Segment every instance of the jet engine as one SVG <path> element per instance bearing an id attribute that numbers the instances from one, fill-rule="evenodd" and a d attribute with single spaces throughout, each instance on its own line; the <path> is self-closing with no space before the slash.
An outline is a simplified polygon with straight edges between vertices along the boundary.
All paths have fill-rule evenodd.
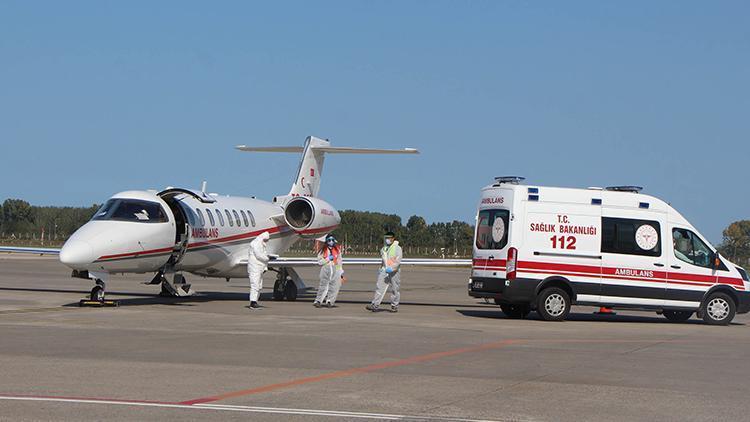
<path id="1" fill-rule="evenodd" d="M 329 204 L 322 200 L 312 197 L 295 197 L 287 202 L 284 211 L 284 217 L 287 224 L 295 233 L 304 237 L 318 237 L 337 228 L 340 223 L 340 216 L 337 210 Z"/>

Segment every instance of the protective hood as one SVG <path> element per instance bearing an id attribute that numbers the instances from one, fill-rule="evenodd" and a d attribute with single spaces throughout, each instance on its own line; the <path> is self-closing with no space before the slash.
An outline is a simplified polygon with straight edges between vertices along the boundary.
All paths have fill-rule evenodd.
<path id="1" fill-rule="evenodd" d="M 269 232 L 265 231 L 259 235 L 259 239 L 262 241 L 266 241 L 270 239 L 270 235 Z"/>

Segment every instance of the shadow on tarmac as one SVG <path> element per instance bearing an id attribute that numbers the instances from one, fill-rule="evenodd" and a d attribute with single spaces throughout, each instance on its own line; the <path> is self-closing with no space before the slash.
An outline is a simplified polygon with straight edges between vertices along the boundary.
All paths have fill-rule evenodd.
<path id="1" fill-rule="evenodd" d="M 117 297 L 118 306 L 140 306 L 157 305 L 190 306 L 200 303 L 225 301 L 230 302 L 248 302 L 248 292 L 230 292 L 202 291 L 193 296 L 183 297 L 164 297 L 154 294 L 114 291 L 107 290 L 108 298 Z M 29 292 L 78 294 L 85 298 L 89 296 L 90 290 L 53 289 L 43 288 L 22 288 L 0 287 L 0 291 L 14 291 Z M 401 302 L 401 306 L 441 307 L 464 308 L 484 308 L 495 305 L 479 304 L 474 305 L 441 303 Z M 297 302 L 311 304 L 315 297 L 315 291 L 299 293 Z M 366 305 L 371 301 L 345 300 L 337 300 L 337 304 L 355 304 Z M 262 302 L 274 303 L 272 292 L 261 293 L 260 298 Z M 61 305 L 65 307 L 79 307 L 78 301 Z M 387 308 L 388 304 L 385 300 L 382 306 Z"/>
<path id="2" fill-rule="evenodd" d="M 661 316 L 618 315 L 601 315 L 581 313 L 570 313 L 566 321 L 581 322 L 592 322 L 625 323 L 654 323 L 688 325 L 704 325 L 703 321 L 694 316 L 690 320 L 683 322 L 672 322 Z M 499 319 L 512 320 L 517 318 L 509 318 L 501 310 L 464 310 L 458 309 L 457 312 L 464 316 L 478 318 Z M 525 319 L 529 320 L 542 321 L 534 311 Z M 744 323 L 733 322 L 729 325 L 744 326 Z M 648 311 L 643 313 L 647 315 Z"/>

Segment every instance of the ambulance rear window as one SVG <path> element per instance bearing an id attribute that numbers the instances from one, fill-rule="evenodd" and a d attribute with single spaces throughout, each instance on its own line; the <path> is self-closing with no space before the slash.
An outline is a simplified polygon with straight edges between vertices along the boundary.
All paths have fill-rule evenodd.
<path id="1" fill-rule="evenodd" d="M 478 217 L 476 235 L 476 247 L 479 249 L 485 249 L 497 250 L 502 249 L 507 245 L 508 239 L 508 233 L 509 211 L 501 209 L 494 209 L 490 210 L 480 210 Z"/>

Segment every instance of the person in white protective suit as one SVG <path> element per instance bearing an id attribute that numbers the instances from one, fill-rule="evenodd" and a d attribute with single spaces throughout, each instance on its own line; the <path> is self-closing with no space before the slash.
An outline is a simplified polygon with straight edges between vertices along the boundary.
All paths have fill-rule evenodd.
<path id="1" fill-rule="evenodd" d="M 268 262 L 270 261 L 270 257 L 267 251 L 267 244 L 271 235 L 267 232 L 263 232 L 250 243 L 247 269 L 250 282 L 250 293 L 249 297 L 251 309 L 259 308 L 258 302 L 260 291 L 262 288 L 262 275 L 267 269 Z"/>
<path id="2" fill-rule="evenodd" d="M 317 309 L 324 305 L 331 309 L 334 305 L 341 285 L 345 280 L 341 252 L 340 248 L 334 236 L 330 234 L 324 238 L 324 242 L 318 241 L 318 262 L 321 267 L 320 274 L 320 283 L 318 289 L 316 298 L 313 304 Z"/>
<path id="3" fill-rule="evenodd" d="M 391 291 L 390 303 L 391 305 L 391 312 L 398 312 L 398 308 L 400 300 L 400 267 L 402 259 L 402 249 L 395 237 L 395 233 L 388 231 L 384 237 L 384 245 L 380 252 L 382 263 L 378 275 L 374 297 L 371 303 L 366 306 L 366 309 L 373 312 L 377 312 L 388 288 L 390 285 Z"/>

